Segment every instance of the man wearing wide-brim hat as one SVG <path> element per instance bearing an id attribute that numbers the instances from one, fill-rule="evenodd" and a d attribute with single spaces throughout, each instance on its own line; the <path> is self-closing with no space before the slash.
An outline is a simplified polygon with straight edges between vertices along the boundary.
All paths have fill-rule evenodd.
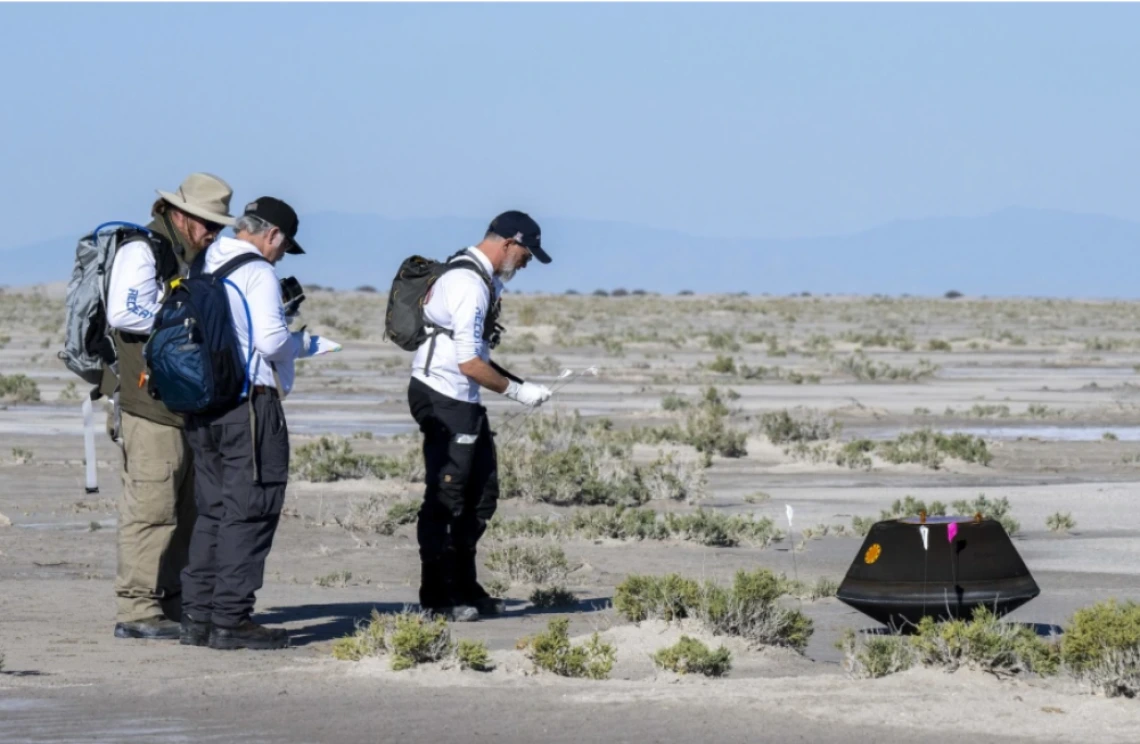
<path id="1" fill-rule="evenodd" d="M 195 519 L 192 453 L 185 438 L 183 416 L 171 412 L 147 392 L 143 351 L 163 295 L 172 280 L 185 275 L 191 262 L 235 219 L 228 213 L 233 191 L 221 178 L 205 173 L 193 173 L 174 191 L 158 190 L 147 229 L 123 237 L 113 261 L 107 292 L 106 311 L 117 355 L 116 368 L 105 366 L 101 392 L 116 401 L 109 432 L 122 446 L 122 494 L 118 503 L 118 565 L 116 579 L 116 638 L 179 638 L 181 596 L 180 573 L 186 562 L 190 535 Z"/>

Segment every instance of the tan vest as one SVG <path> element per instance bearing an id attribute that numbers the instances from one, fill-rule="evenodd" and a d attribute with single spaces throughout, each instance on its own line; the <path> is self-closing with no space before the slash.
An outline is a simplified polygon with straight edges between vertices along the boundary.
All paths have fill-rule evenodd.
<path id="1" fill-rule="evenodd" d="M 163 404 L 149 395 L 145 381 L 140 385 L 140 379 L 145 370 L 145 363 L 142 352 L 148 336 L 114 330 L 112 334 L 118 359 L 119 375 L 118 379 L 110 367 L 104 366 L 100 392 L 109 397 L 118 391 L 120 409 L 134 415 L 161 424 L 182 428 L 185 424 L 183 415 L 169 411 Z M 190 254 L 187 260 L 174 251 L 178 266 L 178 275 L 185 276 L 195 254 Z M 156 218 L 146 227 L 166 238 L 168 233 L 162 221 Z"/>

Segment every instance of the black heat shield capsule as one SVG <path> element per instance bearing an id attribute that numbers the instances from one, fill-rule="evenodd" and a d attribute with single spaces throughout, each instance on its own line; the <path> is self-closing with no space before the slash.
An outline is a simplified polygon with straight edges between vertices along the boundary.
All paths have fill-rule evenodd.
<path id="1" fill-rule="evenodd" d="M 878 522 L 870 530 L 836 594 L 839 600 L 887 626 L 904 629 L 928 616 L 938 620 L 971 618 L 975 608 L 984 605 L 999 617 L 1013 611 L 1039 595 L 1040 590 L 1003 527 L 997 520 L 964 516 L 926 517 L 929 550 L 924 550 L 919 516 Z M 947 538 L 950 523 L 956 524 L 958 530 L 952 541 Z"/>

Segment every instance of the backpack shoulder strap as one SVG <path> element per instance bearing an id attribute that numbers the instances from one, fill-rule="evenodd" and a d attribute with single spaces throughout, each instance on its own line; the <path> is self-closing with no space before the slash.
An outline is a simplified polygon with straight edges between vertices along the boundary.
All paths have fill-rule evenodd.
<path id="1" fill-rule="evenodd" d="M 235 270 L 241 266 L 256 261 L 263 261 L 268 263 L 267 259 L 259 253 L 244 253 L 228 261 L 213 272 L 205 272 L 205 251 L 202 251 L 196 258 L 191 269 L 192 275 L 197 276 L 207 274 L 218 279 L 223 279 Z M 195 268 L 197 268 L 197 273 L 193 273 Z"/>
<path id="2" fill-rule="evenodd" d="M 449 257 L 441 270 L 440 275 L 445 273 L 454 269 L 464 268 L 473 270 L 480 276 L 487 288 L 489 293 L 489 299 L 493 299 L 494 291 L 493 280 L 476 257 L 470 255 L 467 250 L 463 250 L 456 253 Z"/>

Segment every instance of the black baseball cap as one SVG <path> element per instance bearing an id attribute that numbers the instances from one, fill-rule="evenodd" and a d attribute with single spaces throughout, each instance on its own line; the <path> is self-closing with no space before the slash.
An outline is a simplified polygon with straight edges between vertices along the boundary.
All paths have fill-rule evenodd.
<path id="1" fill-rule="evenodd" d="M 503 213 L 494 218 L 489 227 L 489 231 L 501 237 L 515 240 L 525 247 L 542 263 L 547 264 L 551 263 L 551 257 L 541 248 L 541 231 L 539 226 L 527 213 L 512 210 Z"/>
<path id="2" fill-rule="evenodd" d="M 294 209 L 283 201 L 270 196 L 263 196 L 246 205 L 244 214 L 255 216 L 277 227 L 284 235 L 289 244 L 286 253 L 291 254 L 304 254 L 305 252 L 297 242 L 295 238 L 299 225 L 299 219 Z"/>

